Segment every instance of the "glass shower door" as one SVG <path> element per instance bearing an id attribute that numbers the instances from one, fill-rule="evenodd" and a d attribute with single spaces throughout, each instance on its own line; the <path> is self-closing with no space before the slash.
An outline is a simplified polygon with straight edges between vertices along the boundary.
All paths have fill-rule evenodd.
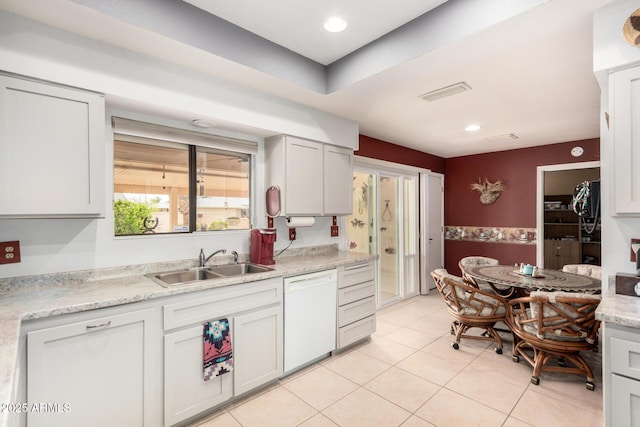
<path id="1" fill-rule="evenodd" d="M 380 174 L 379 198 L 380 226 L 380 258 L 379 303 L 382 305 L 395 299 L 401 296 L 400 282 L 399 278 L 400 268 L 400 252 L 399 247 L 400 233 L 402 232 L 401 223 L 398 213 L 399 193 L 401 178 Z"/>
<path id="2" fill-rule="evenodd" d="M 418 247 L 417 176 L 404 175 L 399 173 L 370 170 L 354 171 L 353 186 L 353 214 L 347 217 L 347 235 L 350 251 L 378 255 L 377 272 L 377 305 L 382 306 L 417 293 L 418 275 Z"/>
<path id="3" fill-rule="evenodd" d="M 354 172 L 353 187 L 354 194 L 353 201 L 353 214 L 347 217 L 347 234 L 349 241 L 349 248 L 351 252 L 368 253 L 374 255 L 378 253 L 377 247 L 376 194 L 377 176 L 372 174 L 360 172 Z"/>

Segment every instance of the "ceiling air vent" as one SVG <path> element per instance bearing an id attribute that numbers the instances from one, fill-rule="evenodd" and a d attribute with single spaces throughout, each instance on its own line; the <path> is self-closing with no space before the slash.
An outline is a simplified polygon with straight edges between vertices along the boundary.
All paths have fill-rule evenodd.
<path id="1" fill-rule="evenodd" d="M 432 101 L 459 93 L 469 90 L 472 88 L 464 82 L 460 82 L 458 83 L 428 92 L 419 96 L 422 99 L 428 101 Z"/>
<path id="2" fill-rule="evenodd" d="M 493 136 L 485 138 L 486 141 L 491 142 L 496 142 L 500 143 L 505 142 L 513 142 L 511 141 L 516 140 L 520 137 L 512 133 L 508 133 L 510 134 L 505 134 Z"/>

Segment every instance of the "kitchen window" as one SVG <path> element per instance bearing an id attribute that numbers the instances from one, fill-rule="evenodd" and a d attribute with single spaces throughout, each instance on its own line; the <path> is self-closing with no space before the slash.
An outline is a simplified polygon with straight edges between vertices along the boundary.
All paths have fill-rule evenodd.
<path id="1" fill-rule="evenodd" d="M 258 151 L 256 143 L 138 122 L 114 117 L 114 232 L 115 236 L 249 229 L 251 222 L 250 196 L 252 155 Z"/>

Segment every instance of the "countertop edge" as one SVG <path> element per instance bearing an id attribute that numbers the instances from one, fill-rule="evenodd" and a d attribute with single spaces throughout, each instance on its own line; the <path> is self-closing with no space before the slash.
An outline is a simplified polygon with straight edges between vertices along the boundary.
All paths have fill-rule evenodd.
<path id="1" fill-rule="evenodd" d="M 612 294 L 607 295 L 603 295 L 602 300 L 597 309 L 595 316 L 597 320 L 634 328 L 640 328 L 640 298 L 631 296 Z"/>

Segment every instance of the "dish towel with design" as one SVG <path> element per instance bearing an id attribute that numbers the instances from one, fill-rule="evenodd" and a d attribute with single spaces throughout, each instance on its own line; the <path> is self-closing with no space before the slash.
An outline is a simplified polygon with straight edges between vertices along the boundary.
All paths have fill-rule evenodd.
<path id="1" fill-rule="evenodd" d="M 204 374 L 204 382 L 214 377 L 233 371 L 232 349 L 229 322 L 227 318 L 217 320 L 205 323 L 203 332 L 204 350 L 203 366 Z"/>

